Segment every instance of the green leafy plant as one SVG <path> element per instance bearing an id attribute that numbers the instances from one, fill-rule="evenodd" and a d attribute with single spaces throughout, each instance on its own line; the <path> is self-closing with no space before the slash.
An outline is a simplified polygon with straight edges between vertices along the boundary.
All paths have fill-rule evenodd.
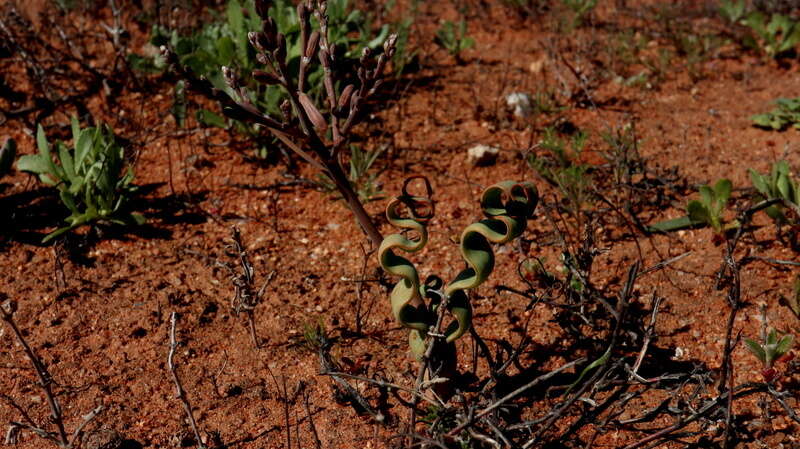
<path id="1" fill-rule="evenodd" d="M 484 283 L 494 269 L 495 259 L 490 243 L 504 244 L 522 235 L 538 201 L 538 192 L 533 184 L 504 181 L 485 189 L 481 199 L 481 207 L 487 218 L 466 227 L 461 234 L 460 243 L 461 253 L 468 267 L 457 274 L 455 278 L 445 285 L 439 276 L 430 276 L 423 284 L 413 263 L 395 252 L 397 250 L 410 253 L 419 252 L 428 242 L 427 224 L 434 214 L 430 185 L 424 177 L 426 192 L 425 196 L 412 196 L 408 191 L 409 182 L 419 177 L 413 177 L 406 180 L 400 195 L 387 204 L 386 215 L 392 225 L 414 235 L 392 234 L 384 239 L 377 253 L 381 266 L 390 274 L 401 278 L 394 287 L 390 296 L 393 315 L 399 323 L 410 330 L 409 341 L 412 353 L 419 361 L 432 356 L 451 369 L 455 368 L 455 341 L 470 329 L 472 318 L 472 312 L 467 291 Z M 447 325 L 443 322 L 446 311 L 455 319 Z M 429 335 L 435 339 L 429 346 L 425 343 Z"/>
<path id="2" fill-rule="evenodd" d="M 573 14 L 571 28 L 579 28 L 583 23 L 587 15 L 590 14 L 597 4 L 597 0 L 562 0 L 562 4 L 569 8 Z"/>
<path id="3" fill-rule="evenodd" d="M 544 136 L 538 146 L 547 151 L 546 155 L 538 156 L 534 153 L 528 154 L 528 164 L 543 178 L 552 185 L 556 186 L 566 201 L 568 211 L 577 220 L 577 229 L 582 229 L 583 216 L 582 211 L 585 204 L 591 200 L 592 196 L 589 189 L 593 183 L 589 165 L 579 162 L 581 154 L 588 138 L 588 134 L 579 130 L 571 135 L 568 140 L 559 137 L 554 129 L 546 128 Z"/>
<path id="4" fill-rule="evenodd" d="M 373 52 L 368 45 L 363 47 L 358 59 L 349 59 L 344 47 L 335 44 L 328 38 L 337 35 L 330 24 L 328 15 L 333 13 L 332 3 L 304 1 L 297 5 L 301 54 L 296 66 L 291 58 L 292 40 L 279 30 L 277 20 L 270 15 L 273 8 L 267 0 L 257 0 L 254 5 L 261 22 L 260 31 L 248 32 L 247 38 L 261 68 L 242 73 L 234 67 L 221 67 L 226 89 L 221 91 L 210 80 L 199 77 L 190 67 L 181 63 L 177 54 L 165 49 L 164 53 L 171 65 L 192 89 L 221 104 L 223 112 L 227 117 L 258 128 L 267 135 L 281 142 L 285 147 L 333 181 L 363 230 L 375 246 L 381 245 L 382 237 L 348 178 L 343 163 L 352 130 L 363 118 L 368 99 L 374 95 L 382 83 L 387 62 L 393 60 L 397 35 L 388 36 L 378 52 Z M 278 87 L 286 97 L 281 101 L 278 113 L 271 113 L 253 100 L 261 88 Z M 316 101 L 310 77 L 314 73 L 321 73 L 323 89 Z M 256 84 L 251 86 L 248 80 L 253 80 Z"/>
<path id="5" fill-rule="evenodd" d="M 216 22 L 205 26 L 192 35 L 180 35 L 177 30 L 170 30 L 157 26 L 152 29 L 151 44 L 157 47 L 168 46 L 175 54 L 179 63 L 187 67 L 197 75 L 208 79 L 214 87 L 231 95 L 239 94 L 227 86 L 221 67 L 233 68 L 242 74 L 241 84 L 248 88 L 248 100 L 260 110 L 276 115 L 281 113 L 280 105 L 289 97 L 281 85 L 264 78 L 265 74 L 255 71 L 263 64 L 258 60 L 257 53 L 249 43 L 248 33 L 261 30 L 262 20 L 257 12 L 254 0 L 228 0 L 224 15 Z M 359 56 L 364 48 L 375 49 L 380 47 L 389 35 L 389 25 L 382 26 L 375 37 L 371 38 L 371 23 L 367 15 L 358 9 L 351 8 L 348 0 L 329 0 L 326 5 L 328 39 L 337 52 L 334 56 L 350 58 Z M 287 66 L 295 68 L 299 66 L 305 42 L 302 41 L 300 19 L 294 5 L 288 0 L 276 0 L 269 6 L 268 15 L 274 22 L 278 32 L 284 36 Z M 259 134 L 255 127 L 240 121 L 230 121 L 215 113 L 207 110 L 199 110 L 195 115 L 198 120 L 208 126 L 226 127 L 231 126 L 244 134 L 253 136 Z M 323 67 L 310 65 L 307 77 L 307 93 L 313 98 L 318 98 L 323 92 Z M 167 68 L 159 56 L 150 59 L 155 70 Z M 140 56 L 131 56 L 138 66 L 147 67 Z"/>
<path id="6" fill-rule="evenodd" d="M 781 302 L 788 306 L 794 315 L 800 320 L 800 275 L 797 275 L 795 278 L 792 289 L 792 294 L 789 298 L 781 297 Z"/>
<path id="7" fill-rule="evenodd" d="M 383 147 L 373 151 L 366 151 L 361 149 L 360 146 L 354 144 L 350 146 L 350 154 L 348 178 L 351 185 L 358 195 L 361 200 L 365 202 L 377 200 L 382 198 L 384 193 L 379 187 L 376 182 L 377 174 L 371 169 L 376 160 L 383 152 Z M 336 185 L 326 174 L 320 174 L 318 183 L 327 191 L 332 192 L 336 190 Z"/>
<path id="8" fill-rule="evenodd" d="M 773 14 L 768 18 L 762 11 L 753 11 L 744 18 L 742 23 L 747 26 L 753 31 L 760 42 L 757 42 L 751 37 L 747 44 L 754 47 L 760 47 L 767 56 L 771 58 L 779 58 L 794 50 L 798 43 L 800 43 L 800 25 L 787 16 L 779 14 Z"/>
<path id="9" fill-rule="evenodd" d="M 740 226 L 737 220 L 725 222 L 723 215 L 732 191 L 732 182 L 727 179 L 721 179 L 714 186 L 704 185 L 699 188 L 700 199 L 690 201 L 687 205 L 687 215 L 674 219 L 660 222 L 649 227 L 651 231 L 667 232 L 697 226 L 710 226 L 718 236 L 722 236 L 727 231 Z"/>
<path id="10" fill-rule="evenodd" d="M 57 188 L 62 202 L 71 213 L 65 220 L 69 224 L 49 234 L 43 239 L 43 243 L 77 227 L 95 222 L 105 222 L 123 225 L 143 224 L 145 220 L 142 215 L 127 210 L 127 204 L 136 191 L 136 187 L 132 183 L 134 176 L 133 168 L 126 163 L 123 150 L 110 127 L 106 125 L 81 129 L 77 119 L 72 118 L 73 149 L 58 140 L 52 149 L 42 127 L 38 127 L 36 138 L 39 154 L 21 156 L 16 166 L 20 170 L 37 174 L 44 184 Z M 52 159 L 54 155 L 57 163 Z"/>
<path id="11" fill-rule="evenodd" d="M 774 367 L 776 361 L 777 361 L 786 355 L 792 347 L 794 339 L 792 335 L 784 335 L 779 339 L 776 330 L 771 329 L 762 343 L 745 337 L 744 341 L 749 351 L 761 362 L 763 367 L 762 374 L 767 382 L 773 381 L 777 377 L 777 372 Z"/>
<path id="12" fill-rule="evenodd" d="M 781 98 L 775 101 L 778 107 L 767 113 L 753 115 L 751 119 L 754 123 L 754 125 L 763 128 L 775 130 L 784 130 L 791 126 L 800 130 L 800 98 Z"/>
<path id="13" fill-rule="evenodd" d="M 721 17 L 728 22 L 732 24 L 738 24 L 745 15 L 747 5 L 746 0 L 721 0 L 718 11 Z"/>
<path id="14" fill-rule="evenodd" d="M 750 177 L 754 187 L 758 192 L 761 200 L 768 200 L 779 199 L 782 203 L 767 207 L 765 211 L 772 219 L 782 224 L 787 223 L 788 221 L 785 211 L 787 207 L 793 210 L 796 216 L 796 220 L 800 220 L 800 186 L 792 177 L 789 165 L 786 161 L 780 161 L 773 164 L 771 171 L 767 174 L 761 174 L 752 169 L 749 170 Z"/>
<path id="15" fill-rule="evenodd" d="M 450 21 L 444 21 L 435 34 L 434 42 L 454 57 L 459 64 L 464 62 L 461 56 L 462 52 L 474 46 L 475 42 L 472 37 L 467 36 L 467 26 L 466 22 L 463 18 L 457 24 Z"/>
<path id="16" fill-rule="evenodd" d="M 0 150 L 0 179 L 9 173 L 12 167 L 14 161 L 16 157 L 16 143 L 14 139 L 8 137 Z"/>
<path id="17" fill-rule="evenodd" d="M 644 173 L 644 169 L 645 163 L 639 152 L 639 141 L 633 124 L 629 123 L 621 127 L 614 128 L 602 133 L 601 136 L 608 149 L 601 154 L 611 167 L 614 175 L 614 182 L 618 184 L 625 182 L 632 183 L 632 175 L 639 173 Z"/>

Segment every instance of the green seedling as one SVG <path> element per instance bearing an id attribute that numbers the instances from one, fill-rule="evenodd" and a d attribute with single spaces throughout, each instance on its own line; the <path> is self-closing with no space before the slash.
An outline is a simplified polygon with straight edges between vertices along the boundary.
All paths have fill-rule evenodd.
<path id="1" fill-rule="evenodd" d="M 10 172 L 14 161 L 16 157 L 16 143 L 14 139 L 8 138 L 0 149 L 0 179 L 1 179 Z"/>
<path id="2" fill-rule="evenodd" d="M 781 297 L 781 302 L 788 306 L 794 315 L 800 320 L 800 275 L 796 275 L 793 285 L 793 290 L 792 294 L 789 298 Z"/>
<path id="3" fill-rule="evenodd" d="M 790 168 L 786 161 L 780 161 L 773 164 L 772 168 L 769 174 L 761 174 L 752 169 L 749 170 L 751 180 L 754 187 L 758 192 L 761 200 L 769 200 L 778 199 L 782 201 L 780 204 L 776 204 L 766 208 L 765 212 L 774 220 L 780 224 L 783 224 L 788 222 L 785 212 L 787 206 L 795 211 L 800 210 L 800 185 L 792 178 Z M 795 213 L 797 220 L 800 220 L 800 216 Z"/>
<path id="4" fill-rule="evenodd" d="M 462 19 L 457 24 L 450 21 L 444 21 L 441 26 L 436 32 L 434 42 L 454 57 L 459 64 L 464 62 L 461 56 L 462 52 L 474 46 L 475 42 L 473 38 L 467 36 L 467 26 L 466 21 Z"/>
<path id="5" fill-rule="evenodd" d="M 800 43 L 800 25 L 789 17 L 779 14 L 772 14 L 768 19 L 766 15 L 759 11 L 753 11 L 744 18 L 742 23 L 752 29 L 756 36 L 760 41 L 760 47 L 768 57 L 776 59 L 781 57 L 794 50 L 798 43 Z M 750 46 L 759 47 L 759 43 L 755 42 L 751 37 L 748 43 Z"/>
<path id="6" fill-rule="evenodd" d="M 455 361 L 454 342 L 470 329 L 472 318 L 472 311 L 467 291 L 476 288 L 487 280 L 494 267 L 495 261 L 490 243 L 501 244 L 508 243 L 521 235 L 538 202 L 538 192 L 533 184 L 507 181 L 493 185 L 484 191 L 481 200 L 481 207 L 487 218 L 466 227 L 461 234 L 460 243 L 461 254 L 468 266 L 445 286 L 440 278 L 431 275 L 423 285 L 413 263 L 394 252 L 398 250 L 410 253 L 420 252 L 428 242 L 427 224 L 434 214 L 429 182 L 424 178 L 427 191 L 426 196 L 414 196 L 408 193 L 409 177 L 403 186 L 402 193 L 387 205 L 386 216 L 392 225 L 414 235 L 392 234 L 384 239 L 378 251 L 379 263 L 389 274 L 402 278 L 393 288 L 390 298 L 393 316 L 403 326 L 410 329 L 409 340 L 411 351 L 419 361 L 426 356 L 426 339 L 430 334 L 440 344 L 432 346 L 432 358 L 447 359 L 453 368 Z M 455 319 L 447 325 L 439 320 L 448 311 Z M 400 210 L 404 207 L 407 215 Z"/>
<path id="7" fill-rule="evenodd" d="M 562 0 L 562 3 L 570 9 L 573 13 L 572 26 L 573 29 L 581 26 L 585 18 L 597 5 L 597 0 Z"/>
<path id="8" fill-rule="evenodd" d="M 741 19 L 745 17 L 746 9 L 746 0 L 722 0 L 718 9 L 720 16 L 730 24 L 738 24 Z"/>
<path id="9" fill-rule="evenodd" d="M 781 131 L 791 126 L 796 129 L 800 129 L 800 98 L 781 98 L 775 101 L 777 107 L 767 113 L 752 115 L 751 119 L 756 127 Z"/>
<path id="10" fill-rule="evenodd" d="M 376 160 L 383 152 L 385 148 L 380 148 L 374 151 L 369 151 L 361 150 L 358 145 L 350 145 L 350 154 L 348 178 L 352 187 L 358 195 L 361 201 L 365 202 L 378 200 L 383 198 L 384 193 L 379 187 L 376 180 L 378 174 L 370 171 Z M 326 174 L 318 174 L 318 182 L 325 191 L 334 192 L 337 188 L 334 182 Z"/>
<path id="11" fill-rule="evenodd" d="M 20 170 L 37 174 L 42 183 L 57 188 L 62 202 L 71 213 L 65 220 L 69 225 L 60 228 L 49 234 L 43 239 L 43 243 L 77 227 L 96 222 L 107 222 L 121 225 L 144 224 L 145 218 L 140 214 L 127 211 L 127 204 L 136 191 L 136 187 L 132 183 L 134 176 L 133 168 L 125 162 L 123 149 L 119 144 L 111 128 L 106 125 L 81 129 L 77 119 L 72 118 L 73 150 L 61 141 L 55 142 L 53 152 L 40 124 L 36 137 L 39 154 L 21 156 L 16 166 Z"/>
<path id="12" fill-rule="evenodd" d="M 578 230 L 582 229 L 583 217 L 582 211 L 584 205 L 592 199 L 590 188 L 593 182 L 590 172 L 591 166 L 580 162 L 580 157 L 589 135 L 581 131 L 575 132 L 568 140 L 557 137 L 555 129 L 547 128 L 539 147 L 550 153 L 540 157 L 531 152 L 528 157 L 528 163 L 544 180 L 557 187 L 565 201 L 569 212 L 576 220 L 576 226 Z"/>
<path id="13" fill-rule="evenodd" d="M 704 185 L 699 188 L 700 200 L 692 200 L 687 205 L 687 215 L 682 217 L 657 223 L 647 228 L 652 232 L 668 232 L 698 226 L 710 226 L 718 236 L 722 236 L 728 230 L 737 228 L 740 223 L 736 220 L 725 222 L 723 215 L 732 190 L 732 183 L 727 179 L 721 179 L 714 186 Z"/>
<path id="14" fill-rule="evenodd" d="M 774 367 L 776 361 L 780 360 L 786 356 L 791 356 L 788 354 L 793 344 L 793 335 L 788 335 L 778 338 L 777 332 L 772 328 L 767 335 L 763 343 L 747 338 L 744 339 L 747 348 L 762 364 L 762 374 L 767 382 L 772 382 L 777 376 L 777 372 Z"/>

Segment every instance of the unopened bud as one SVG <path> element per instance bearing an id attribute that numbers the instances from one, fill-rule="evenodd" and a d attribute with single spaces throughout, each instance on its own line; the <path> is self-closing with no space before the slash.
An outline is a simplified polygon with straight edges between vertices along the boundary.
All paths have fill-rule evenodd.
<path id="1" fill-rule="evenodd" d="M 264 84 L 271 85 L 280 83 L 278 76 L 271 72 L 260 70 L 254 70 L 252 73 L 252 77 L 257 81 Z"/>
<path id="2" fill-rule="evenodd" d="M 307 116 L 317 130 L 323 132 L 327 130 L 327 124 L 324 118 L 308 96 L 302 92 L 298 92 L 299 100 L 301 105 Z"/>
<path id="3" fill-rule="evenodd" d="M 320 32 L 315 30 L 311 35 L 307 45 L 305 49 L 305 57 L 310 58 L 316 53 L 318 44 L 320 39 Z"/>
<path id="4" fill-rule="evenodd" d="M 233 89 L 236 89 L 238 86 L 238 78 L 235 72 L 230 68 L 226 66 L 222 66 L 221 70 L 224 78 L 227 85 Z"/>
<path id="5" fill-rule="evenodd" d="M 383 83 L 383 80 L 380 79 L 376 81 L 373 86 L 370 90 L 368 94 L 371 95 L 372 95 L 380 88 Z"/>
<path id="6" fill-rule="evenodd" d="M 328 46 L 329 57 L 331 62 L 334 62 L 336 58 L 336 45 L 332 43 Z"/>
<path id="7" fill-rule="evenodd" d="M 396 47 L 396 43 L 398 38 L 397 34 L 392 33 L 387 39 L 384 43 L 383 48 L 384 46 L 384 51 L 388 53 L 390 49 L 394 49 Z"/>
<path id="8" fill-rule="evenodd" d="M 337 105 L 340 110 L 344 110 L 348 105 L 350 101 L 350 98 L 355 87 L 351 84 L 348 84 L 343 90 L 339 98 L 338 105 Z"/>
<path id="9" fill-rule="evenodd" d="M 269 16 L 269 12 L 270 2 L 267 0 L 256 0 L 255 3 L 257 13 L 261 18 L 265 20 Z"/>
<path id="10" fill-rule="evenodd" d="M 289 119 L 291 116 L 291 105 L 288 99 L 282 102 L 279 107 L 282 115 L 283 115 L 285 121 L 289 121 Z"/>
<path id="11" fill-rule="evenodd" d="M 297 6 L 297 14 L 300 21 L 300 23 L 304 23 L 308 18 L 308 9 L 305 3 L 304 2 L 300 2 Z"/>
<path id="12" fill-rule="evenodd" d="M 282 33 L 278 33 L 277 36 L 275 52 L 275 58 L 279 61 L 285 61 L 287 53 L 285 37 Z"/>
<path id="13" fill-rule="evenodd" d="M 352 114 L 357 111 L 361 97 L 357 91 L 354 91 L 352 95 L 350 101 L 350 114 Z"/>

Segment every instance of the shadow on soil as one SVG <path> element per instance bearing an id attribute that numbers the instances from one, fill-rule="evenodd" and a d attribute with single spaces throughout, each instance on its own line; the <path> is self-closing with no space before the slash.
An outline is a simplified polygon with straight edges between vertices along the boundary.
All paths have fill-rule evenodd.
<path id="1" fill-rule="evenodd" d="M 191 225 L 203 223 L 207 220 L 207 215 L 194 205 L 204 200 L 208 192 L 198 192 L 189 197 L 182 195 L 171 195 L 164 197 L 147 197 L 165 183 L 154 183 L 139 187 L 139 196 L 130 202 L 131 210 L 143 212 L 148 222 L 141 226 L 127 226 L 99 224 L 89 227 L 83 227 L 64 235 L 60 240 L 64 246 L 70 259 L 74 262 L 91 266 L 91 261 L 86 255 L 91 248 L 101 240 L 112 239 L 128 241 L 134 237 L 145 239 L 168 239 L 172 237 L 172 230 L 175 225 L 187 224 Z M 51 230 L 64 225 L 64 218 L 70 214 L 61 203 L 55 190 L 51 188 L 40 188 L 0 197 L 0 251 L 12 241 L 35 246 L 48 246 L 41 241 Z"/>

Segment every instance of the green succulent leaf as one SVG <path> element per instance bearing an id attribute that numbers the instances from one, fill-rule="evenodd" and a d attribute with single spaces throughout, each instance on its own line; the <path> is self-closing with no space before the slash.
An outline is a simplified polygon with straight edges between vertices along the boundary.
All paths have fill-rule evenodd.
<path id="1" fill-rule="evenodd" d="M 730 197 L 732 190 L 732 182 L 728 179 L 723 178 L 723 179 L 718 180 L 714 187 L 714 191 L 716 195 L 716 199 L 722 207 L 726 204 Z"/>
<path id="2" fill-rule="evenodd" d="M 50 172 L 50 166 L 40 153 L 33 155 L 22 155 L 17 162 L 17 170 L 38 174 L 45 174 Z"/>
<path id="3" fill-rule="evenodd" d="M 790 350 L 792 346 L 795 338 L 791 335 L 784 335 L 777 344 L 775 351 L 778 358 L 779 357 L 785 354 Z"/>
<path id="4" fill-rule="evenodd" d="M 690 228 L 704 222 L 700 221 L 695 221 L 687 215 L 672 219 L 662 221 L 649 226 L 648 229 L 651 232 L 670 232 Z"/>
<path id="5" fill-rule="evenodd" d="M 710 213 L 706 205 L 705 205 L 699 201 L 693 200 L 688 203 L 687 208 L 687 214 L 691 222 L 696 223 L 702 223 L 711 224 L 711 218 Z"/>
<path id="6" fill-rule="evenodd" d="M 57 188 L 62 203 L 71 214 L 64 219 L 70 226 L 63 227 L 46 236 L 43 242 L 47 242 L 60 235 L 79 226 L 101 220 L 114 223 L 123 222 L 130 224 L 141 223 L 141 215 L 135 217 L 128 211 L 122 210 L 126 200 L 134 194 L 137 189 L 132 185 L 133 172 L 131 167 L 125 167 L 124 152 L 110 127 L 103 125 L 81 129 L 77 119 L 73 119 L 71 124 L 73 135 L 72 149 L 62 142 L 55 143 L 57 157 L 54 163 L 50 146 L 41 125 L 37 132 L 37 145 L 40 153 L 21 157 L 17 164 L 19 169 L 38 174 L 43 183 Z"/>
<path id="7" fill-rule="evenodd" d="M 445 342 L 450 344 L 465 333 L 471 325 L 472 312 L 466 290 L 475 288 L 486 280 L 494 266 L 494 256 L 490 243 L 506 243 L 519 236 L 525 228 L 526 222 L 532 215 L 538 199 L 538 192 L 533 184 L 507 181 L 493 185 L 483 192 L 481 206 L 487 218 L 467 226 L 461 234 L 460 247 L 462 255 L 468 266 L 440 291 L 441 281 L 434 277 L 434 281 L 421 284 L 417 271 L 412 262 L 397 254 L 395 250 L 412 253 L 421 250 L 427 242 L 427 223 L 433 215 L 433 204 L 430 198 L 431 191 L 428 181 L 423 177 L 428 195 L 422 196 L 409 195 L 408 184 L 419 177 L 408 178 L 403 187 L 403 194 L 390 201 L 386 209 L 386 217 L 393 226 L 409 231 L 415 238 L 397 233 L 385 237 L 378 251 L 379 262 L 386 272 L 401 278 L 391 292 L 392 311 L 398 323 L 412 330 L 408 341 L 417 359 L 421 357 L 425 349 L 424 343 L 427 333 L 436 320 L 436 312 L 442 301 L 442 294 L 447 298 L 447 310 L 454 319 L 444 331 Z"/>
<path id="8" fill-rule="evenodd" d="M 744 339 L 746 346 L 755 357 L 760 361 L 765 364 L 767 359 L 766 353 L 763 347 L 757 342 L 748 338 Z"/>

